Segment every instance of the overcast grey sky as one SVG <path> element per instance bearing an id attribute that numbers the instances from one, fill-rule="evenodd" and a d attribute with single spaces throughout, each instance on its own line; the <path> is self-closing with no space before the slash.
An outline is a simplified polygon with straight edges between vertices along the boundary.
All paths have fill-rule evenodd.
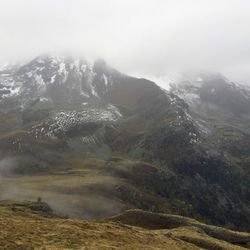
<path id="1" fill-rule="evenodd" d="M 80 53 L 89 56 L 103 57 L 108 63 L 122 71 L 129 74 L 145 76 L 162 76 L 178 71 L 193 69 L 203 69 L 220 71 L 234 80 L 250 82 L 250 0 L 0 0 L 0 63 L 11 60 L 20 60 L 30 58 L 44 52 L 60 52 L 65 51 L 73 53 Z"/>

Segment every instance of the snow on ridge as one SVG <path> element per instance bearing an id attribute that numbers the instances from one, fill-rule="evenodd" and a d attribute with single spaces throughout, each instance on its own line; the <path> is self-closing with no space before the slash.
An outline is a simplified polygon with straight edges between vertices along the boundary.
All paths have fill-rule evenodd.
<path id="1" fill-rule="evenodd" d="M 199 94 L 191 92 L 187 92 L 187 91 L 182 92 L 178 91 L 180 92 L 175 92 L 178 97 L 179 97 L 185 101 L 189 106 L 194 106 L 199 105 L 201 101 L 200 96 Z"/>
<path id="2" fill-rule="evenodd" d="M 87 64 L 83 64 L 83 66 L 82 64 L 80 68 L 83 73 L 85 73 L 87 68 Z"/>
<path id="3" fill-rule="evenodd" d="M 12 69 L 12 68 L 17 66 L 17 64 L 11 62 L 7 62 L 1 65 L 0 66 L 0 72 L 5 71 L 11 69 Z"/>
<path id="4" fill-rule="evenodd" d="M 44 97 L 40 97 L 40 101 L 43 102 L 48 102 L 50 100 L 48 98 Z"/>
<path id="5" fill-rule="evenodd" d="M 80 89 L 81 95 L 87 97 L 94 96 L 100 98 L 96 87 L 93 83 L 94 78 L 96 73 L 93 71 L 94 61 L 90 60 L 88 61 L 81 57 L 70 57 L 64 56 L 50 55 L 44 54 L 25 64 L 21 68 L 21 70 L 15 71 L 11 73 L 5 74 L 5 72 L 0 73 L 1 82 L 15 82 L 16 85 L 17 79 L 21 84 L 26 83 L 24 87 L 30 84 L 39 86 L 37 87 L 43 89 L 45 85 L 52 84 L 56 82 L 64 84 L 67 80 L 70 73 L 76 80 L 71 84 L 76 85 L 77 89 Z M 103 78 L 103 84 L 107 87 L 109 83 L 106 74 Z M 4 69 L 7 65 L 3 67 Z"/>
<path id="6" fill-rule="evenodd" d="M 66 69 L 66 66 L 64 62 L 61 62 L 59 65 L 58 74 L 62 76 L 63 76 L 63 82 L 62 80 L 63 83 L 67 80 L 68 72 Z"/>
<path id="7" fill-rule="evenodd" d="M 95 144 L 98 140 L 96 136 L 85 136 L 81 138 L 81 141 L 86 144 Z"/>
<path id="8" fill-rule="evenodd" d="M 60 134 L 64 134 L 71 129 L 75 127 L 80 126 L 84 124 L 95 122 L 115 122 L 121 118 L 122 116 L 118 109 L 112 105 L 108 105 L 107 109 L 90 108 L 80 111 L 61 111 L 57 112 L 50 118 L 45 122 L 37 125 L 33 127 L 29 133 L 33 134 L 36 136 L 47 136 L 53 138 Z"/>
<path id="9" fill-rule="evenodd" d="M 54 83 L 55 82 L 56 74 L 52 76 L 50 82 L 50 83 Z"/>
<path id="10" fill-rule="evenodd" d="M 2 89 L 0 90 L 6 90 L 10 92 L 5 94 L 4 94 L 1 96 L 3 99 L 11 97 L 16 96 L 20 93 L 21 86 L 18 86 L 14 88 Z"/>
<path id="11" fill-rule="evenodd" d="M 1 85 L 7 87 L 0 87 L 1 93 L 1 98 L 7 98 L 20 93 L 25 93 L 31 85 L 35 87 L 38 92 L 33 94 L 42 95 L 45 90 L 46 92 L 47 85 L 57 82 L 62 84 L 66 82 L 69 74 L 70 74 L 74 77 L 75 81 L 73 80 L 70 87 L 75 88 L 80 90 L 79 94 L 89 99 L 91 95 L 99 98 L 98 92 L 96 88 L 93 84 L 95 73 L 93 69 L 94 62 L 87 62 L 85 59 L 75 58 L 43 55 L 34 59 L 34 60 L 24 64 L 21 70 L 16 71 L 16 70 L 11 73 L 0 72 Z M 104 83 L 107 83 L 106 79 L 104 79 Z"/>
<path id="12" fill-rule="evenodd" d="M 114 121 L 120 118 L 121 116 L 122 118 L 122 115 L 119 110 L 118 108 L 111 104 L 109 104 L 107 108 L 108 112 L 109 111 L 116 117 Z"/>
<path id="13" fill-rule="evenodd" d="M 108 85 L 108 80 L 106 75 L 104 73 L 103 75 L 104 83 L 107 88 Z"/>
<path id="14" fill-rule="evenodd" d="M 160 77 L 149 75 L 143 75 L 143 78 L 147 79 L 154 82 L 157 85 L 163 90 L 169 91 L 171 88 L 171 84 L 175 82 L 175 79 L 169 76 L 160 76 Z M 140 77 L 142 76 L 134 75 L 136 77 Z"/>
<path id="15" fill-rule="evenodd" d="M 12 76 L 8 74 L 0 74 L 0 83 L 1 81 L 0 91 L 2 92 L 0 98 L 4 99 L 7 98 L 11 97 L 16 96 L 20 93 L 22 85 L 23 84 L 19 82 L 15 82 Z"/>
<path id="16" fill-rule="evenodd" d="M 99 98 L 98 92 L 97 94 L 94 84 L 93 86 L 93 80 L 95 76 L 95 74 L 93 70 L 93 65 L 94 64 L 90 63 L 89 64 L 88 63 L 84 69 L 84 74 L 88 89 L 89 89 L 91 95 L 95 96 Z"/>
<path id="17" fill-rule="evenodd" d="M 196 82 L 203 82 L 203 79 L 202 78 L 198 76 L 196 79 Z"/>
<path id="18" fill-rule="evenodd" d="M 6 62 L 8 63 L 5 63 L 1 65 L 0 66 L 0 71 L 2 71 L 9 67 L 10 66 L 10 62 Z"/>
<path id="19" fill-rule="evenodd" d="M 80 95 L 87 98 L 90 98 L 89 94 L 88 94 L 82 90 L 81 91 Z"/>
<path id="20" fill-rule="evenodd" d="M 38 86 L 38 90 L 40 91 L 44 91 L 46 87 L 46 83 L 44 81 L 42 77 L 42 75 L 35 74 L 34 77 L 35 81 Z"/>
<path id="21" fill-rule="evenodd" d="M 96 92 L 95 88 L 92 84 L 88 85 L 90 86 L 91 94 L 94 96 L 99 97 L 97 92 Z"/>

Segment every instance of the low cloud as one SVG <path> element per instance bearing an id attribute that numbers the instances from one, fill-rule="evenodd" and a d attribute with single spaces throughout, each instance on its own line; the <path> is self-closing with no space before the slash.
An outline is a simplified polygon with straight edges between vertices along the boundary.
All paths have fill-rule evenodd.
<path id="1" fill-rule="evenodd" d="M 0 51 L 1 57 L 0 62 L 28 59 L 44 52 L 65 52 L 81 54 L 96 57 L 104 57 L 111 65 L 126 73 L 141 76 L 151 75 L 155 77 L 160 77 L 180 71 L 194 69 L 220 71 L 233 80 L 250 83 L 250 35 L 249 31 L 250 17 L 249 13 L 250 1 L 246 0 L 222 0 L 218 1 L 202 0 L 129 0 L 123 1 L 109 0 L 105 1 L 97 0 L 56 0 L 52 1 L 46 0 L 39 0 L 35 1 L 29 0 L 10 0 L 0 2 L 0 30 L 1 42 Z"/>
<path id="2" fill-rule="evenodd" d="M 16 164 L 16 158 L 11 157 L 9 158 L 5 158 L 1 160 L 0 161 L 0 177 L 3 177 L 11 175 L 14 168 L 15 168 Z"/>

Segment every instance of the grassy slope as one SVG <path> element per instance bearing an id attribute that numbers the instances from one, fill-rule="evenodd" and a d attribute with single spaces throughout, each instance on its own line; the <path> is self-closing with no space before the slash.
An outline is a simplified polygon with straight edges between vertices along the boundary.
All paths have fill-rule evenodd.
<path id="1" fill-rule="evenodd" d="M 208 226 L 187 218 L 168 215 L 163 215 L 143 212 L 137 210 L 128 212 L 105 220 L 92 222 L 59 218 L 49 211 L 46 210 L 47 208 L 46 204 L 40 203 L 6 201 L 0 201 L 0 248 L 7 249 L 174 249 L 245 249 L 235 244 L 232 244 L 233 238 L 226 238 L 224 237 L 234 235 L 234 239 L 241 239 L 241 244 L 245 247 L 249 247 L 250 235 L 245 233 L 237 233 L 225 229 Z M 173 221 L 177 220 L 180 224 L 165 223 L 164 227 L 157 228 L 153 229 L 148 227 L 149 223 L 160 217 L 161 221 L 164 216 Z M 213 234 L 219 231 L 224 233 L 214 235 Z M 207 227 L 211 231 L 206 231 Z"/>
<path id="2" fill-rule="evenodd" d="M 49 170 L 45 172 L 31 175 L 10 175 L 1 178 L 0 188 L 1 190 L 0 199 L 35 200 L 40 197 L 51 205 L 53 209 L 62 214 L 66 214 L 74 218 L 89 219 L 109 216 L 129 208 L 140 207 L 151 210 L 151 206 L 161 207 L 160 211 L 166 211 L 168 207 L 165 200 L 161 196 L 157 195 L 154 189 L 150 190 L 153 181 L 158 175 L 157 169 L 146 163 L 138 161 L 130 161 L 120 158 L 114 158 L 110 161 L 106 161 L 98 159 L 78 157 L 72 154 L 72 157 L 62 165 L 54 166 L 54 170 Z M 147 167 L 147 171 L 141 171 L 146 169 Z"/>

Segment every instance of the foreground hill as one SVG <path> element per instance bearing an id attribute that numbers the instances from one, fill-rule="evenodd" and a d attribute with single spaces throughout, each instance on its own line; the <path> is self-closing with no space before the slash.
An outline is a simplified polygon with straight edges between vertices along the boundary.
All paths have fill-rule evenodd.
<path id="1" fill-rule="evenodd" d="M 0 247 L 4 249 L 106 249 L 206 249 L 214 249 L 229 250 L 250 248 L 250 234 L 231 231 L 227 229 L 207 225 L 186 217 L 145 212 L 141 210 L 131 210 L 117 216 L 97 221 L 86 221 L 67 219 L 56 216 L 46 203 L 38 202 L 30 202 L 0 201 Z"/>
<path id="2" fill-rule="evenodd" d="M 235 230 L 250 231 L 250 177 L 249 173 L 250 155 L 250 133 L 249 120 L 250 90 L 231 83 L 219 75 L 212 75 L 189 78 L 179 83 L 168 92 L 162 89 L 153 82 L 128 76 L 117 71 L 101 60 L 92 63 L 78 58 L 43 55 L 22 65 L 6 67 L 0 70 L 0 172 L 1 180 L 0 199 L 36 199 L 39 195 L 58 212 L 69 214 L 71 218 L 83 219 L 98 218 L 102 215 L 110 216 L 130 208 L 137 208 L 157 212 L 171 211 L 176 214 L 192 217 L 213 224 L 230 227 Z"/>

